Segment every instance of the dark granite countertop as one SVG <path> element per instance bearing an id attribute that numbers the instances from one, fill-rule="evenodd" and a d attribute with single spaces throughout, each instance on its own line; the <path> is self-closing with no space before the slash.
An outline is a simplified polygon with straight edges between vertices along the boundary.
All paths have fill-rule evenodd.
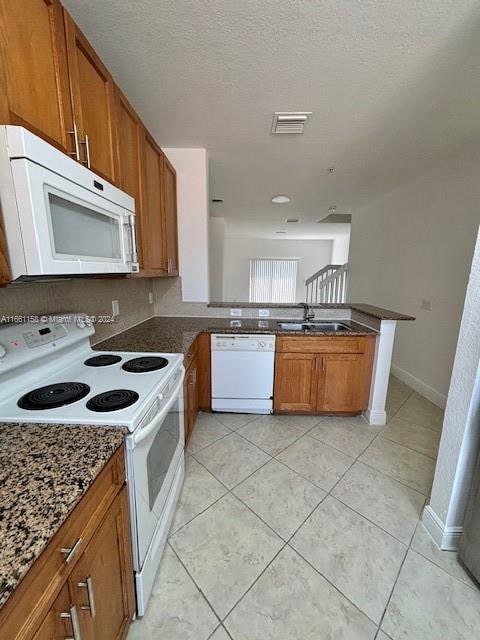
<path id="1" fill-rule="evenodd" d="M 137 351 L 175 353 L 187 353 L 197 336 L 202 332 L 235 334 L 240 333 L 315 336 L 349 336 L 353 335 L 362 336 L 376 334 L 375 330 L 349 320 L 342 320 L 338 321 L 351 326 L 351 331 L 289 331 L 281 330 L 278 325 L 279 319 L 263 320 L 242 318 L 240 327 L 236 326 L 232 327 L 231 322 L 236 320 L 229 318 L 166 317 L 154 317 L 123 332 L 94 345 L 94 349 L 109 351 Z"/>
<path id="2" fill-rule="evenodd" d="M 415 317 L 405 314 L 375 306 L 369 304 L 350 302 L 348 303 L 327 303 L 309 304 L 309 307 L 316 309 L 348 309 L 355 310 L 378 319 L 413 321 Z M 291 309 L 298 309 L 299 304 L 262 303 L 236 302 L 213 302 L 208 304 L 208 307 L 215 308 L 268 308 Z"/>
<path id="3" fill-rule="evenodd" d="M 84 425 L 70 425 L 12 423 L 0 425 L 0 608 L 5 603 L 11 594 L 85 493 L 88 488 L 113 454 L 123 442 L 124 434 L 122 429 Z"/>

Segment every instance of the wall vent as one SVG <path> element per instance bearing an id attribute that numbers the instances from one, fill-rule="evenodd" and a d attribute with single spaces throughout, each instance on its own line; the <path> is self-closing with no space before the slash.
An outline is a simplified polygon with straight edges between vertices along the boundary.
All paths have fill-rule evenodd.
<path id="1" fill-rule="evenodd" d="M 272 128 L 271 132 L 274 134 L 299 134 L 303 133 L 305 123 L 312 112 L 275 112 L 273 118 Z"/>
<path id="2" fill-rule="evenodd" d="M 289 223 L 299 223 L 300 221 L 300 219 L 298 218 L 288 218 L 284 220 L 286 221 L 284 222 Z"/>

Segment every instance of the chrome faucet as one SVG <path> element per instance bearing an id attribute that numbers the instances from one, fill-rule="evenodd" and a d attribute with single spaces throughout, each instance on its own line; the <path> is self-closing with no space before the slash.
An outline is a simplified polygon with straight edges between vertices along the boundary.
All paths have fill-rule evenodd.
<path id="1" fill-rule="evenodd" d="M 304 322 L 308 322 L 314 319 L 315 315 L 311 310 L 308 303 L 304 302 L 306 303 L 299 303 L 299 307 L 303 307 L 304 311 L 304 315 L 303 320 Z"/>

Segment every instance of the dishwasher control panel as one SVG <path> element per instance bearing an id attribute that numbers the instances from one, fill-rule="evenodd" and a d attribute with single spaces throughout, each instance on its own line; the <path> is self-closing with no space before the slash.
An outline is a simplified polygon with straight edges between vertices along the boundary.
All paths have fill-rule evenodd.
<path id="1" fill-rule="evenodd" d="M 275 351 L 275 335 L 246 335 L 238 334 L 234 335 L 228 334 L 212 334 L 211 339 L 211 349 L 215 351 L 250 351 L 271 352 Z"/>

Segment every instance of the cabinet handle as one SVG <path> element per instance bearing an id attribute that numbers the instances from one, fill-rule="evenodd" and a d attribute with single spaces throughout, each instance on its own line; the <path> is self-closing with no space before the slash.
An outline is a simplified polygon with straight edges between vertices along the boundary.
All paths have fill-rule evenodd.
<path id="1" fill-rule="evenodd" d="M 77 582 L 78 587 L 85 588 L 87 589 L 88 599 L 89 604 L 86 606 L 79 607 L 83 610 L 89 610 L 91 618 L 94 618 L 96 614 L 96 610 L 94 593 L 93 584 L 93 580 L 90 575 L 85 582 Z"/>
<path id="2" fill-rule="evenodd" d="M 73 637 L 64 638 L 67 640 L 81 640 L 81 634 L 79 622 L 76 607 L 72 606 L 68 612 L 64 612 L 60 613 L 60 617 L 70 619 L 72 625 Z"/>
<path id="3" fill-rule="evenodd" d="M 73 129 L 66 132 L 69 134 L 73 135 L 74 139 L 74 144 L 75 148 L 73 152 L 69 152 L 69 155 L 73 156 L 78 161 L 80 161 L 79 138 L 78 140 L 78 129 L 76 123 L 73 123 Z"/>
<path id="4" fill-rule="evenodd" d="M 83 161 L 83 165 L 84 163 L 89 169 L 91 166 L 90 150 L 89 145 L 89 138 L 87 134 L 85 134 L 85 140 L 81 143 L 86 146 L 85 147 L 86 153 L 86 160 Z"/>
<path id="5" fill-rule="evenodd" d="M 316 365 L 317 371 L 321 371 L 324 372 L 325 370 L 325 360 L 323 357 L 319 356 L 317 356 Z"/>
<path id="6" fill-rule="evenodd" d="M 170 256 L 167 261 L 167 271 L 168 273 L 172 273 L 173 269 L 173 260 Z"/>
<path id="7" fill-rule="evenodd" d="M 82 542 L 82 538 L 79 538 L 71 548 L 61 548 L 60 550 L 62 554 L 66 554 L 65 562 L 69 564 L 77 552 Z"/>

